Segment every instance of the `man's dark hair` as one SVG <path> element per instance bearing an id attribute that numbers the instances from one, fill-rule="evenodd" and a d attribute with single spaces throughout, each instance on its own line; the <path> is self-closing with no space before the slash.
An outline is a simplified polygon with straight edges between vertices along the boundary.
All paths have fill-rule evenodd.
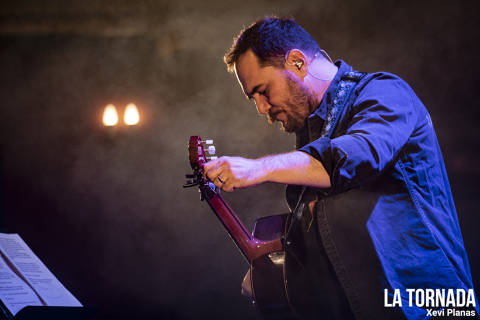
<path id="1" fill-rule="evenodd" d="M 238 36 L 234 39 L 232 47 L 227 52 L 224 57 L 229 73 L 234 71 L 234 65 L 238 60 L 239 56 L 251 48 L 259 60 L 259 63 L 262 67 L 267 66 L 275 66 L 283 69 L 284 60 L 286 53 L 292 49 L 299 49 L 311 57 L 320 52 L 320 48 L 316 42 L 306 31 L 291 18 L 279 17 L 266 17 L 256 21 L 247 28 L 242 30 Z"/>

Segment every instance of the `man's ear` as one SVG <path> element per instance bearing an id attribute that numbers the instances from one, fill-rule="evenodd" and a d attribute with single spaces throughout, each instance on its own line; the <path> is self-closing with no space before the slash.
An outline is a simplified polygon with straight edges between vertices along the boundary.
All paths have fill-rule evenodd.
<path id="1" fill-rule="evenodd" d="M 293 50 L 288 51 L 285 57 L 285 68 L 296 74 L 299 78 L 303 79 L 307 73 L 308 68 L 308 64 L 306 55 L 300 50 L 296 49 L 291 49 Z"/>

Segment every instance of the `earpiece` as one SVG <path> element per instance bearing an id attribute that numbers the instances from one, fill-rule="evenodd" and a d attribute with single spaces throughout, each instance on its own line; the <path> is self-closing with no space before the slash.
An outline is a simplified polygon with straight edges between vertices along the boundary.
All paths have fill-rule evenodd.
<path id="1" fill-rule="evenodd" d="M 304 66 L 304 61 L 300 60 L 296 61 L 292 63 L 287 62 L 287 58 L 290 54 L 291 50 L 286 53 L 284 58 L 285 64 L 292 66 L 296 66 L 299 71 Z M 322 78 L 315 75 L 311 73 L 309 69 L 307 69 L 307 73 L 314 78 L 318 80 L 326 81 L 330 81 L 333 79 L 331 78 Z M 314 59 L 318 58 L 318 56 L 320 53 L 330 60 L 331 64 L 333 62 L 326 52 L 325 50 L 320 50 L 322 51 L 318 52 L 314 55 Z M 299 49 L 294 49 L 297 50 Z"/>
<path id="2" fill-rule="evenodd" d="M 297 61 L 293 63 L 287 63 L 287 65 L 295 65 L 298 69 L 299 70 L 301 69 L 303 65 L 303 61 Z"/>
<path id="3" fill-rule="evenodd" d="M 304 63 L 302 60 L 299 60 L 292 63 L 288 63 L 287 60 L 287 58 L 289 54 L 291 51 L 290 49 L 285 55 L 284 60 L 287 65 L 294 65 L 296 66 L 298 70 L 302 70 L 301 69 Z"/>
<path id="4" fill-rule="evenodd" d="M 295 65 L 298 69 L 299 70 L 301 69 L 303 65 L 303 61 L 298 61 L 294 63 Z"/>

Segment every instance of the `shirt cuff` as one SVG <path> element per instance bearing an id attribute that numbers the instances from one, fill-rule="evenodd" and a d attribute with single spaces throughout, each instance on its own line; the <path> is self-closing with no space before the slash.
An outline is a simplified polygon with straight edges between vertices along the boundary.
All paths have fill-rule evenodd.
<path id="1" fill-rule="evenodd" d="M 306 153 L 321 162 L 329 176 L 332 190 L 334 187 L 334 183 L 336 179 L 334 179 L 334 161 L 332 152 L 332 148 L 331 139 L 326 137 L 323 137 L 309 143 L 298 150 Z"/>

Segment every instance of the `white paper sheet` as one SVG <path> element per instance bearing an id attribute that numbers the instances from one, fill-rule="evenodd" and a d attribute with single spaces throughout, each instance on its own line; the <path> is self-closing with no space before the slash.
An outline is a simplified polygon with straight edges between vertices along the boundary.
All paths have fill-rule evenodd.
<path id="1" fill-rule="evenodd" d="M 49 306 L 82 306 L 80 302 L 65 288 L 30 249 L 18 234 L 0 234 L 0 249 L 6 257 L 25 278 L 45 303 Z"/>
<path id="2" fill-rule="evenodd" d="M 37 306 L 41 306 L 42 304 L 40 300 L 29 286 L 13 272 L 1 256 L 0 257 L 0 299 L 12 314 L 14 315 L 24 307 L 28 305 Z"/>

